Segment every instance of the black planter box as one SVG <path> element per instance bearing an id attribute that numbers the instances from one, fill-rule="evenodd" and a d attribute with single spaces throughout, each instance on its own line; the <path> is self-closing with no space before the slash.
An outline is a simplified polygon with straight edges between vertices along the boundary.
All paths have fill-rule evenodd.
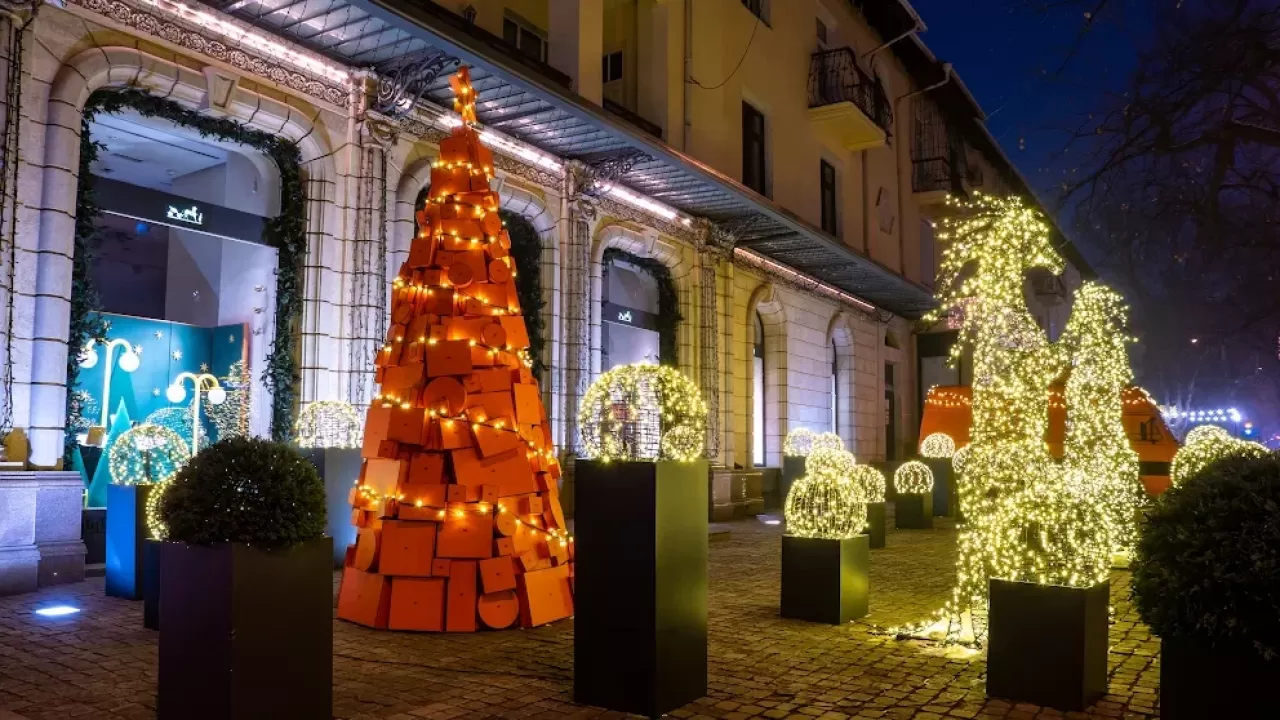
<path id="1" fill-rule="evenodd" d="M 921 458 L 922 462 L 928 466 L 933 476 L 932 506 L 934 516 L 940 517 L 950 515 L 952 511 L 952 498 L 954 493 L 952 479 L 952 467 L 950 458 Z"/>
<path id="2" fill-rule="evenodd" d="M 870 544 L 868 536 L 864 534 L 852 538 L 831 539 L 782 536 L 781 617 L 831 624 L 844 624 L 868 614 L 869 597 Z"/>
<path id="3" fill-rule="evenodd" d="M 911 494 L 899 493 L 895 501 L 895 529 L 933 529 L 932 494 Z"/>
<path id="4" fill-rule="evenodd" d="M 85 565 L 105 565 L 106 551 L 106 508 L 84 508 L 82 512 L 82 533 L 81 538 L 86 547 L 85 560 Z"/>
<path id="5" fill-rule="evenodd" d="M 145 511 L 147 499 L 156 486 L 152 484 L 130 485 L 111 484 L 107 489 L 105 573 L 105 591 L 108 596 L 137 600 L 143 597 L 144 574 L 143 542 L 148 536 Z"/>
<path id="6" fill-rule="evenodd" d="M 707 600 L 708 576 L 707 463 L 576 461 L 574 689 L 574 702 L 655 717 L 705 696 L 707 688 Z"/>
<path id="7" fill-rule="evenodd" d="M 779 506 L 785 508 L 786 500 L 791 487 L 795 481 L 804 476 L 806 472 L 806 457 L 783 456 L 782 461 L 781 474 L 779 478 Z"/>
<path id="8" fill-rule="evenodd" d="M 870 549 L 877 549 L 884 548 L 886 544 L 886 502 L 881 502 L 867 504 L 868 524 L 866 533 L 868 536 Z"/>
<path id="9" fill-rule="evenodd" d="M 332 538 L 323 537 L 283 550 L 268 552 L 242 544 L 195 546 L 166 541 L 161 548 L 161 573 L 158 716 L 163 720 L 265 720 L 278 718 L 327 720 L 332 717 L 333 605 Z"/>
<path id="10" fill-rule="evenodd" d="M 344 565 L 346 548 L 356 541 L 356 528 L 351 522 L 351 507 L 349 496 L 351 489 L 358 481 L 362 465 L 361 448 L 302 448 L 298 451 L 312 463 L 323 481 L 326 495 L 326 536 L 333 538 L 333 568 L 340 568 Z"/>
<path id="11" fill-rule="evenodd" d="M 1027 702 L 1064 711 L 1082 711 L 1103 696 L 1107 690 L 1109 581 L 1085 589 L 992 579 L 990 583 L 987 696 L 1021 702 Z"/>
<path id="12" fill-rule="evenodd" d="M 1276 688 L 1280 686 L 1280 661 L 1265 661 L 1250 647 L 1233 650 L 1213 647 L 1187 640 L 1161 638 L 1160 713 L 1165 720 L 1200 720 L 1206 718 L 1275 718 L 1280 710 L 1280 701 L 1276 697 Z"/>
<path id="13" fill-rule="evenodd" d="M 144 540 L 143 561 L 143 624 L 146 629 L 159 630 L 160 576 L 160 558 L 163 541 L 148 538 Z"/>

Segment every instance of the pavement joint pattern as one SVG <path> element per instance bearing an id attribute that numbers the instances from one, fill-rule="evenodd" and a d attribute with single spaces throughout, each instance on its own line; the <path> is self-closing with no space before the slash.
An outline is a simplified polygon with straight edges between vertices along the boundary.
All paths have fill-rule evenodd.
<path id="1" fill-rule="evenodd" d="M 887 548 L 872 552 L 871 614 L 857 623 L 836 627 L 781 619 L 778 615 L 781 530 L 752 519 L 728 524 L 730 540 L 710 544 L 709 695 L 671 713 L 672 717 L 695 719 L 847 720 L 853 718 L 917 719 L 1158 718 L 1159 643 L 1139 620 L 1128 599 L 1129 573 L 1113 572 L 1109 694 L 1086 712 L 1072 713 L 985 697 L 985 655 L 882 634 L 878 629 L 926 621 L 948 598 L 954 574 L 955 531 L 945 519 L 934 530 L 890 531 Z M 623 718 L 627 715 L 572 703 L 573 620 L 529 630 L 458 634 L 411 634 L 374 631 L 334 620 L 334 717 L 349 720 Z M 149 720 L 155 717 L 158 635 L 142 627 L 142 603 L 104 597 L 101 577 L 83 582 L 0 599 L 0 720 L 59 720 L 82 717 L 98 720 Z M 63 602 L 82 608 L 79 614 L 53 619 L 34 616 L 35 608 Z"/>

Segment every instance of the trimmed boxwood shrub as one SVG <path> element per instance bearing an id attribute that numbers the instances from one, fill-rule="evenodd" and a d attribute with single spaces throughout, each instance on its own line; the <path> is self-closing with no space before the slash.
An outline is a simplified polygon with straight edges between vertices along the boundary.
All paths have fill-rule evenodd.
<path id="1" fill-rule="evenodd" d="M 258 438 L 238 437 L 221 441 L 200 452 L 180 470 L 165 491 L 159 507 L 160 520 L 168 527 L 168 540 L 198 545 L 207 545 L 222 542 L 242 542 L 263 549 L 282 548 L 323 536 L 326 522 L 324 486 L 314 467 L 289 445 Z"/>
<path id="2" fill-rule="evenodd" d="M 1280 646 L 1280 458 L 1273 454 L 1265 457 L 1229 457 L 1215 462 L 1160 497 L 1143 528 L 1133 565 L 1132 596 L 1142 619 L 1160 637 L 1178 639 L 1235 652 L 1256 652 L 1266 659 L 1274 659 Z"/>

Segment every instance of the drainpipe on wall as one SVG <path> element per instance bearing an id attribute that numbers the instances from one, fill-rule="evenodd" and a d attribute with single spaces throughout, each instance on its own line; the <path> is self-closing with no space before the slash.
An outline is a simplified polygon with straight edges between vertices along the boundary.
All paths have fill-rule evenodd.
<path id="1" fill-rule="evenodd" d="M 691 133 L 692 135 L 690 102 L 691 100 L 692 64 L 693 60 L 691 38 L 692 38 L 693 0 L 684 0 L 685 19 L 684 24 L 684 74 L 682 110 L 683 116 L 683 134 L 681 151 L 690 155 Z"/>
<path id="2" fill-rule="evenodd" d="M 938 82 L 924 88 L 903 95 L 894 100 L 893 112 L 894 118 L 898 117 L 901 102 L 916 96 L 924 94 L 950 83 L 953 77 L 953 66 L 949 63 L 943 63 L 944 77 Z M 899 223 L 899 273 L 905 276 L 905 234 L 904 229 Z M 897 216 L 901 224 L 905 205 L 904 198 L 905 194 L 899 186 L 897 202 Z M 910 152 L 908 147 L 908 160 L 910 160 Z"/>

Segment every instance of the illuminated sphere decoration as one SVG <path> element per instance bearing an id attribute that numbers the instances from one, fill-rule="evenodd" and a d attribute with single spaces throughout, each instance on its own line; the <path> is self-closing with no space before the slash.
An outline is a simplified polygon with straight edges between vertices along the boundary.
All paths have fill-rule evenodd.
<path id="1" fill-rule="evenodd" d="M 831 432 L 824 432 L 815 436 L 812 441 L 810 454 L 821 449 L 839 451 L 845 450 L 844 442 L 837 433 Z"/>
<path id="2" fill-rule="evenodd" d="M 1267 447 L 1258 443 L 1238 440 L 1229 436 L 1223 437 L 1209 432 L 1196 442 L 1185 445 L 1175 453 L 1170 470 L 1170 478 L 1174 485 L 1178 486 L 1216 461 L 1229 456 L 1258 457 L 1267 457 L 1271 452 Z"/>
<path id="3" fill-rule="evenodd" d="M 1191 445 L 1207 439 L 1220 439 L 1227 440 L 1232 438 L 1228 431 L 1218 425 L 1206 424 L 1193 427 L 1186 435 L 1184 441 L 1184 445 Z"/>
<path id="4" fill-rule="evenodd" d="M 811 429 L 801 427 L 791 430 L 784 439 L 783 450 L 784 456 L 793 457 L 807 457 L 813 448 L 814 441 L 817 436 Z"/>
<path id="5" fill-rule="evenodd" d="M 355 410 L 350 404 L 339 401 L 316 401 L 306 405 L 299 414 L 294 428 L 297 445 L 302 448 L 356 448 L 362 445 L 362 432 L 360 419 Z"/>
<path id="6" fill-rule="evenodd" d="M 844 539 L 856 536 L 866 525 L 866 505 L 860 501 L 860 494 L 852 481 L 806 474 L 794 483 L 786 499 L 784 510 L 787 535 L 795 537 L 830 539 Z"/>
<path id="7" fill-rule="evenodd" d="M 160 501 L 170 484 L 163 483 L 153 489 L 147 498 L 144 510 L 146 526 L 152 539 L 163 540 L 167 538 L 167 527 L 159 516 Z"/>
<path id="8" fill-rule="evenodd" d="M 689 462 L 701 456 L 705 447 L 707 410 L 698 387 L 681 372 L 671 367 L 651 364 L 630 364 L 616 367 L 602 374 L 588 389 L 583 398 L 578 417 L 582 443 L 587 456 L 602 461 L 647 461 L 662 460 Z"/>
<path id="9" fill-rule="evenodd" d="M 191 457 L 187 444 L 173 431 L 163 427 L 144 423 L 127 430 L 116 439 L 109 450 L 108 459 L 113 484 L 126 485 L 151 484 L 168 482 Z"/>
<path id="10" fill-rule="evenodd" d="M 868 465 L 856 465 L 853 470 L 853 481 L 861 487 L 867 503 L 885 503 L 887 484 L 884 474 L 878 469 Z"/>
<path id="11" fill-rule="evenodd" d="M 962 474 L 967 460 L 971 451 L 972 445 L 967 445 L 956 450 L 951 456 L 953 472 L 957 477 Z"/>
<path id="12" fill-rule="evenodd" d="M 806 474 L 810 475 L 851 480 L 854 474 L 856 466 L 855 457 L 850 453 L 842 449 L 815 447 L 806 460 Z"/>
<path id="13" fill-rule="evenodd" d="M 922 456 L 928 458 L 936 458 L 941 459 L 953 457 L 956 451 L 955 442 L 950 436 L 944 433 L 938 432 L 926 436 L 921 443 L 920 450 Z"/>
<path id="14" fill-rule="evenodd" d="M 932 491 L 934 482 L 933 475 L 929 467 L 920 461 L 908 461 L 900 466 L 894 473 L 894 486 L 897 493 L 902 494 L 925 494 Z"/>

